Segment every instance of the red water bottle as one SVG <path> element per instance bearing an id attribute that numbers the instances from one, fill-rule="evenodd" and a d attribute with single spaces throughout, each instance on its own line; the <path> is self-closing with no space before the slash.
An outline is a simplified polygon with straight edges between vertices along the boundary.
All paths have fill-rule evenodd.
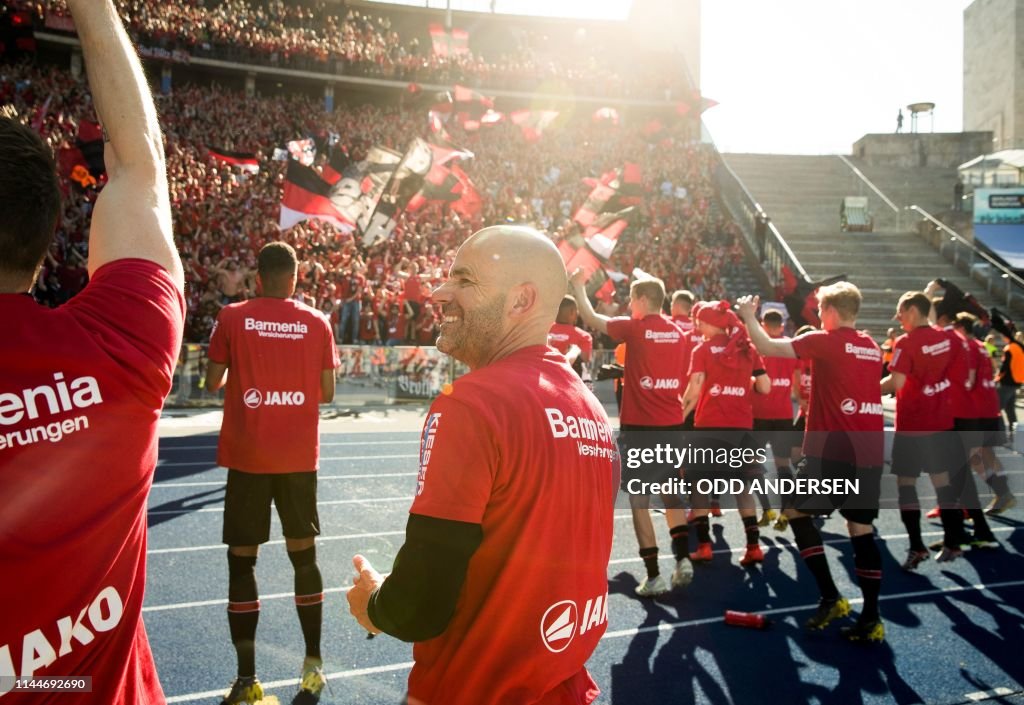
<path id="1" fill-rule="evenodd" d="M 739 611 L 727 610 L 725 613 L 725 623 L 729 625 L 757 629 L 764 629 L 771 625 L 771 621 L 761 614 L 743 612 Z"/>

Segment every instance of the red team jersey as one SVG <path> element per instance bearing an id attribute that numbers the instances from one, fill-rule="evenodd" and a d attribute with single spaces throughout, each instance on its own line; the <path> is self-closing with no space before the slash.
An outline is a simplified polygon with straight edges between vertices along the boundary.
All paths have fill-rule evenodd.
<path id="1" fill-rule="evenodd" d="M 592 354 L 592 336 L 588 333 L 571 324 L 554 323 L 548 334 L 548 344 L 564 355 L 568 352 L 570 346 L 575 345 L 580 348 L 582 358 L 590 359 Z"/>
<path id="2" fill-rule="evenodd" d="M 152 262 L 130 259 L 103 265 L 82 292 L 57 309 L 42 308 L 25 294 L 0 294 L 0 316 L 9 330 L 0 351 L 0 488 L 4 505 L 0 529 L 0 604 L 5 606 L 0 623 L 0 675 L 45 676 L 91 675 L 93 693 L 7 693 L 1 700 L 5 704 L 64 703 L 130 705 L 164 702 L 141 616 L 145 578 L 147 503 L 157 458 L 157 424 L 164 399 L 171 387 L 184 321 L 184 299 L 165 270 Z"/>
<path id="3" fill-rule="evenodd" d="M 607 324 L 608 336 L 627 344 L 629 359 L 626 366 L 620 418 L 621 424 L 649 426 L 672 426 L 683 424 L 681 394 L 685 386 L 683 382 L 685 371 L 682 365 L 686 351 L 684 335 L 672 320 L 661 314 L 653 314 L 640 319 L 621 317 L 609 320 Z"/>
<path id="4" fill-rule="evenodd" d="M 767 395 L 753 393 L 753 418 L 758 419 L 784 419 L 793 420 L 793 380 L 796 372 L 801 366 L 799 359 L 778 357 L 764 357 L 763 362 L 763 368 L 771 381 L 771 390 Z"/>
<path id="5" fill-rule="evenodd" d="M 751 357 L 740 356 L 738 366 L 728 367 L 723 364 L 721 355 L 730 339 L 724 334 L 720 334 L 711 339 L 704 341 L 693 351 L 689 374 L 705 373 L 705 380 L 694 414 L 694 428 L 728 428 L 751 429 L 753 424 L 751 397 L 753 393 L 751 376 L 755 369 L 764 369 L 761 357 L 751 348 Z"/>
<path id="6" fill-rule="evenodd" d="M 883 464 L 884 442 L 882 432 L 884 423 L 879 381 L 881 377 L 881 349 L 868 334 L 846 327 L 842 327 L 832 331 L 814 331 L 791 340 L 792 347 L 800 358 L 810 362 L 812 379 L 803 450 L 805 456 L 848 463 L 861 467 L 877 467 Z M 843 433 L 852 442 L 836 441 L 835 432 Z"/>
<path id="7" fill-rule="evenodd" d="M 928 325 L 918 327 L 896 339 L 890 370 L 906 375 L 906 382 L 896 394 L 895 432 L 938 432 L 951 430 L 953 426 L 953 413 L 950 396 L 950 368 L 954 361 L 953 352 L 953 342 L 945 331 Z"/>
<path id="8" fill-rule="evenodd" d="M 320 312 L 295 300 L 261 297 L 222 308 L 209 345 L 209 360 L 229 366 L 217 462 L 221 466 L 251 473 L 283 473 L 313 471 L 318 468 L 319 435 L 318 430 L 321 371 L 337 368 L 340 363 L 330 324 Z"/>
<path id="9" fill-rule="evenodd" d="M 409 678 L 410 701 L 427 705 L 518 705 L 523 704 L 576 705 L 593 701 L 599 691 L 584 666 L 607 627 L 607 567 L 612 543 L 614 506 L 619 477 L 614 434 L 603 408 L 558 353 L 544 346 L 527 347 L 456 380 L 451 394 L 439 396 L 432 405 L 423 429 L 417 494 L 410 511 L 415 514 L 482 525 L 483 541 L 472 557 L 453 617 L 443 635 L 414 645 L 415 664 Z"/>
<path id="10" fill-rule="evenodd" d="M 1000 418 L 1001 411 L 996 384 L 994 379 L 992 363 L 988 351 L 982 342 L 973 338 L 968 341 L 970 352 L 968 356 L 969 368 L 975 370 L 975 381 L 970 393 L 973 414 L 972 418 Z"/>
<path id="11" fill-rule="evenodd" d="M 672 320 L 682 332 L 684 336 L 685 348 L 685 353 L 681 369 L 684 375 L 683 387 L 685 392 L 686 382 L 692 354 L 693 350 L 703 341 L 703 337 L 690 317 L 686 316 L 673 316 Z"/>
<path id="12" fill-rule="evenodd" d="M 951 384 L 949 395 L 952 413 L 955 419 L 967 419 L 974 418 L 974 404 L 967 386 L 969 376 L 971 352 L 967 341 L 951 326 L 942 329 L 951 341 L 951 359 L 948 376 Z"/>

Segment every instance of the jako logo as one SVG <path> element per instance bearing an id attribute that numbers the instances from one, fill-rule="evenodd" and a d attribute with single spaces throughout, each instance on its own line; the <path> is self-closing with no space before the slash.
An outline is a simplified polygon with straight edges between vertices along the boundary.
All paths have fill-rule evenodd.
<path id="1" fill-rule="evenodd" d="M 841 403 L 840 408 L 842 412 L 846 415 L 852 415 L 857 413 L 858 409 L 858 405 L 856 401 L 850 398 L 845 398 Z"/>
<path id="2" fill-rule="evenodd" d="M 262 403 L 262 394 L 258 389 L 251 388 L 244 393 L 243 400 L 246 406 L 253 409 L 258 408 Z"/>
<path id="3" fill-rule="evenodd" d="M 305 394 L 301 391 L 271 391 L 267 393 L 265 397 L 259 390 L 253 388 L 246 391 L 243 397 L 243 401 L 248 407 L 253 409 L 258 408 L 262 404 L 268 406 L 302 406 L 305 402 Z"/>
<path id="4" fill-rule="evenodd" d="M 640 379 L 639 383 L 642 388 L 646 390 L 652 390 L 654 387 L 654 383 L 653 379 L 649 376 L 645 376 Z"/>
<path id="5" fill-rule="evenodd" d="M 743 387 L 726 385 L 727 386 L 722 386 L 716 383 L 709 389 L 709 393 L 713 398 L 721 395 L 728 396 L 743 397 L 746 395 L 746 391 Z"/>
<path id="6" fill-rule="evenodd" d="M 578 609 L 575 602 L 571 600 L 564 600 L 553 605 L 544 613 L 540 626 L 541 638 L 546 648 L 553 653 L 559 653 L 565 650 L 571 643 L 575 635 L 578 618 Z"/>
<path id="7" fill-rule="evenodd" d="M 560 653 L 569 646 L 577 634 L 581 636 L 607 622 L 608 595 L 604 593 L 586 601 L 581 615 L 578 610 L 577 605 L 573 600 L 564 600 L 549 607 L 541 619 L 540 630 L 542 640 L 546 648 L 553 653 Z"/>

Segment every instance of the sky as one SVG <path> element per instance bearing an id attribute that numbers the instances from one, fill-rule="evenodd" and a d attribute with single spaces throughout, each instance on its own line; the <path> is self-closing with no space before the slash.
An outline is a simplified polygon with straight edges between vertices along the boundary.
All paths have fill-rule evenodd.
<path id="1" fill-rule="evenodd" d="M 898 110 L 905 110 L 904 131 L 911 127 L 906 105 L 917 102 L 935 102 L 934 115 L 919 115 L 918 132 L 958 132 L 962 130 L 963 11 L 972 0 L 702 0 L 701 93 L 719 103 L 704 114 L 706 128 L 720 151 L 798 154 L 851 154 L 853 143 L 865 134 L 894 132 Z M 495 0 L 497 10 L 520 13 L 617 19 L 628 13 L 629 0 Z M 489 10 L 490 0 L 451 0 L 453 9 Z M 420 0 L 411 4 L 444 7 L 445 0 Z"/>

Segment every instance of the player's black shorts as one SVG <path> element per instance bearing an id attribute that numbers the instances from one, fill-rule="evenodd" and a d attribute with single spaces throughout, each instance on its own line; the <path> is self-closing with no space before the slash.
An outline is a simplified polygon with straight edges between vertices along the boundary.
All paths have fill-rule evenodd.
<path id="1" fill-rule="evenodd" d="M 781 419 L 755 419 L 753 423 L 753 442 L 756 447 L 763 447 L 767 444 L 771 445 L 773 455 L 782 458 L 789 458 L 792 448 L 802 446 L 802 433 L 795 431 L 793 420 L 788 418 Z"/>
<path id="2" fill-rule="evenodd" d="M 290 539 L 299 539 L 317 536 L 320 532 L 317 508 L 317 472 L 302 472 L 278 474 L 258 474 L 229 469 L 226 489 L 222 541 L 229 546 L 249 546 L 262 544 L 269 540 L 271 516 L 270 512 L 271 500 L 276 507 L 282 526 L 283 535 Z"/>
<path id="3" fill-rule="evenodd" d="M 664 452 L 666 447 L 678 448 L 682 441 L 684 426 L 682 424 L 670 426 L 621 425 L 618 441 L 621 456 L 621 490 L 629 492 L 631 480 L 638 480 L 642 483 L 663 483 L 667 480 L 681 477 L 681 469 L 676 467 L 676 463 Z M 662 452 L 662 462 L 657 462 L 657 454 L 659 447 Z M 633 483 L 634 490 L 637 483 Z"/>
<path id="4" fill-rule="evenodd" d="M 964 448 L 968 453 L 972 448 L 984 447 L 988 448 L 1001 446 L 1006 443 L 1006 437 L 1001 418 L 997 417 L 987 418 L 956 419 L 955 424 L 959 431 Z"/>
<path id="5" fill-rule="evenodd" d="M 719 478 L 750 480 L 763 474 L 763 463 L 767 458 L 767 452 L 762 445 L 759 449 L 755 444 L 750 430 L 733 428 L 699 428 L 685 434 L 684 443 L 690 455 L 685 467 L 684 475 L 691 488 L 696 488 L 699 480 Z"/>
<path id="6" fill-rule="evenodd" d="M 854 464 L 835 460 L 806 457 L 797 466 L 795 477 L 798 481 L 797 490 L 791 497 L 792 505 L 797 511 L 810 515 L 827 515 L 838 509 L 843 518 L 856 523 L 870 524 L 878 517 L 882 467 L 857 468 Z M 823 484 L 816 488 L 811 485 L 812 480 L 829 480 L 832 486 L 827 487 Z M 843 480 L 854 484 L 856 491 L 847 493 Z M 805 480 L 806 484 L 800 484 L 799 480 Z"/>
<path id="7" fill-rule="evenodd" d="M 955 471 L 964 464 L 964 450 L 957 434 L 951 431 L 945 432 L 914 434 L 897 432 L 894 437 L 891 462 L 892 474 L 903 477 L 919 477 L 923 471 L 928 474 L 935 474 Z"/>
<path id="8" fill-rule="evenodd" d="M 802 442 L 802 436 L 806 429 L 806 415 L 800 414 L 793 423 L 792 427 L 794 431 L 801 434 L 801 444 Z"/>

